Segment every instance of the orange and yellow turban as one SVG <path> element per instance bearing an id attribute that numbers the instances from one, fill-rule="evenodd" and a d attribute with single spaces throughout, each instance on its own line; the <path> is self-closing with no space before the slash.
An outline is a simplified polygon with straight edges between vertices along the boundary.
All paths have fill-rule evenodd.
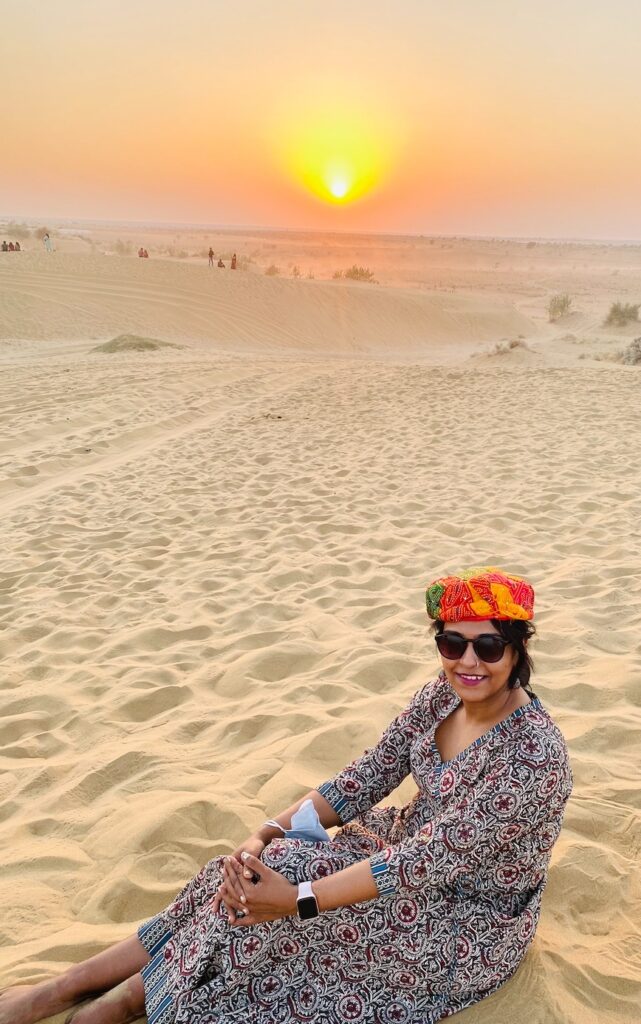
<path id="1" fill-rule="evenodd" d="M 506 620 L 528 620 L 533 618 L 534 592 L 532 586 L 524 579 L 504 572 L 496 567 L 481 567 L 463 571 L 458 574 L 441 578 L 430 584 L 426 593 L 427 612 L 430 617 L 448 622 L 491 619 Z"/>

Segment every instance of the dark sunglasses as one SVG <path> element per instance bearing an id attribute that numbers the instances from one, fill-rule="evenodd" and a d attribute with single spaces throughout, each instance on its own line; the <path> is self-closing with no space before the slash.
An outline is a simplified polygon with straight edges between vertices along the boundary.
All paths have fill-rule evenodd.
<path id="1" fill-rule="evenodd" d="M 471 640 L 467 639 L 458 633 L 446 631 L 435 635 L 435 641 L 440 654 L 448 660 L 458 660 L 463 657 L 469 643 L 472 644 L 474 652 L 479 660 L 488 663 L 494 663 L 500 661 L 509 642 L 497 634 L 482 634 Z"/>

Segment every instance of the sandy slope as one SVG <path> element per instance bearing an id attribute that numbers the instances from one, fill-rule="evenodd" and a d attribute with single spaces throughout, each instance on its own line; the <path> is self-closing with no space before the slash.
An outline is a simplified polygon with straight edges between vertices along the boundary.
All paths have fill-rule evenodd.
<path id="1" fill-rule="evenodd" d="M 487 334 L 487 316 L 520 316 L 495 310 L 466 328 L 473 307 L 425 305 L 429 298 L 309 283 L 308 293 L 292 296 L 301 283 L 251 279 L 204 283 L 198 267 L 177 267 L 66 256 L 52 269 L 35 256 L 1 282 L 0 407 L 1 524 L 0 614 L 4 693 L 0 735 L 0 966 L 7 981 L 39 978 L 130 933 L 142 918 L 158 909 L 209 855 L 231 849 L 251 828 L 362 749 L 437 666 L 423 614 L 423 584 L 433 574 L 468 563 L 497 562 L 531 574 L 539 592 L 536 689 L 570 739 L 577 787 L 559 845 L 537 939 L 517 977 L 496 996 L 459 1017 L 471 1024 L 633 1024 L 641 997 L 639 849 L 641 550 L 641 423 L 638 415 L 639 369 L 606 363 L 556 368 L 507 356 L 470 364 L 465 337 L 498 342 L 508 326 Z M 133 329 L 184 343 L 185 349 L 107 356 L 90 353 L 96 339 Z M 447 333 L 453 365 L 425 365 L 433 322 Z M 377 327 L 381 308 L 399 320 L 402 366 L 389 362 L 388 327 Z M 342 302 L 360 326 L 356 351 L 341 326 Z M 233 337 L 236 310 L 239 356 L 220 351 Z M 278 327 L 293 304 L 300 322 Z M 257 356 L 262 330 L 269 345 Z"/>
<path id="2" fill-rule="evenodd" d="M 123 332 L 145 333 L 167 340 L 194 343 L 232 353 L 289 353 L 331 355 L 366 355 L 386 358 L 433 357 L 436 350 L 443 359 L 454 342 L 471 346 L 499 337 L 535 334 L 532 324 L 507 301 L 450 294 L 414 292 L 374 285 L 274 279 L 251 273 L 225 271 L 164 260 L 121 259 L 58 253 L 51 255 L 24 252 L 0 259 L 0 338 L 85 340 L 109 338 Z"/>

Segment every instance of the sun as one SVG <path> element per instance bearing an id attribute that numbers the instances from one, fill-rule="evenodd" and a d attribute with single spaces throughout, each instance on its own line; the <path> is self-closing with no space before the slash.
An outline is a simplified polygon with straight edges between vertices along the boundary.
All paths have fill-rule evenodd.
<path id="1" fill-rule="evenodd" d="M 349 190 L 349 185 L 345 180 L 339 179 L 330 180 L 329 189 L 333 197 L 339 200 L 345 198 Z"/>
<path id="2" fill-rule="evenodd" d="M 386 163 L 382 141 L 371 127 L 371 120 L 361 112 L 347 111 L 343 108 L 308 111 L 304 125 L 290 128 L 284 150 L 284 161 L 289 172 L 302 187 L 322 201 L 335 206 L 348 205 L 370 193 L 380 182 L 384 174 Z"/>

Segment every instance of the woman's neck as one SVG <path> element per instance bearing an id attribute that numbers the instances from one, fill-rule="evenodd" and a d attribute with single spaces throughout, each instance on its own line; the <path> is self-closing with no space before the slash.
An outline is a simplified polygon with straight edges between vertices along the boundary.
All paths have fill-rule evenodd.
<path id="1" fill-rule="evenodd" d="M 501 721 L 519 707 L 524 706 L 531 702 L 526 692 L 520 687 L 511 689 L 507 688 L 502 690 L 483 701 L 478 702 L 470 701 L 461 701 L 465 718 L 470 724 L 481 726 L 485 725 L 489 726 Z"/>

